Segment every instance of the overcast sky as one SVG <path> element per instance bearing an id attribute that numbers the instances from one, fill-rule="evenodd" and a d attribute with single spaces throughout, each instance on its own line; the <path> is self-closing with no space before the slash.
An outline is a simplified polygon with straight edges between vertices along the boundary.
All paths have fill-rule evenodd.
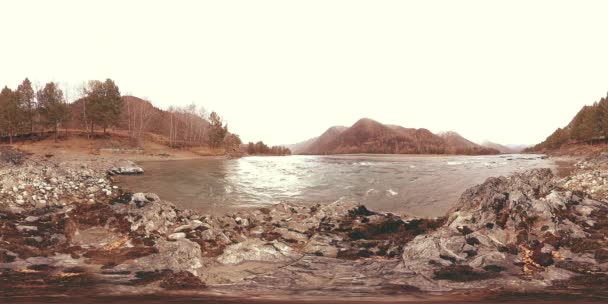
<path id="1" fill-rule="evenodd" d="M 20 1 L 0 2 L 0 84 L 15 88 L 24 77 L 40 82 L 55 81 L 77 85 L 87 80 L 113 78 L 123 92 L 147 98 L 160 108 L 195 103 L 220 113 L 229 123 L 229 127 L 246 141 L 262 140 L 271 144 L 294 143 L 320 134 L 333 125 L 350 125 L 363 116 L 386 123 L 429 129 L 434 132 L 453 130 L 474 141 L 490 140 L 501 143 L 538 143 L 558 127 L 566 125 L 580 107 L 598 100 L 608 92 L 608 1 L 285 1 Z"/>

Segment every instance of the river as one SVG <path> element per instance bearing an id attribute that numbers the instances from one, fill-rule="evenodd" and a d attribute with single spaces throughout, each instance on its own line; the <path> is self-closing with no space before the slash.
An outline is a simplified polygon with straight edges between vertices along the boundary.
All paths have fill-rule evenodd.
<path id="1" fill-rule="evenodd" d="M 289 202 L 306 204 L 331 202 L 339 200 L 352 201 L 362 204 L 373 210 L 427 217 L 443 216 L 457 201 L 463 191 L 472 186 L 481 183 L 488 177 L 506 175 L 532 168 L 544 167 L 555 168 L 554 162 L 539 155 L 513 155 L 474 156 L 365 155 L 250 157 L 231 159 L 206 159 L 171 161 L 151 161 L 138 163 L 145 169 L 145 175 L 120 177 L 118 181 L 126 190 L 141 192 L 153 192 L 183 208 L 190 208 L 207 213 L 216 214 L 247 207 L 261 207 L 282 202 Z"/>

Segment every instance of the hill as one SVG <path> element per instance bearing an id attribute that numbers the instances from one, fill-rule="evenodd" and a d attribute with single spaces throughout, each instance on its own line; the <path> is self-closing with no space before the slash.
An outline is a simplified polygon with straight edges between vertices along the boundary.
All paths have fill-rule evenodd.
<path id="1" fill-rule="evenodd" d="M 608 136 L 608 97 L 602 97 L 600 101 L 592 104 L 583 106 L 580 111 L 576 114 L 568 125 L 562 128 L 559 128 L 546 138 L 546 140 L 526 150 L 528 152 L 550 152 L 562 149 L 568 150 L 577 149 L 574 146 L 580 145 L 602 143 L 607 142 Z"/>
<path id="2" fill-rule="evenodd" d="M 498 150 L 501 153 L 506 154 L 510 154 L 519 153 L 525 149 L 527 148 L 527 146 L 521 145 L 503 145 L 496 143 L 488 141 L 485 141 L 481 143 L 482 146 Z"/>
<path id="3" fill-rule="evenodd" d="M 294 150 L 301 154 L 339 154 L 362 153 L 389 154 L 465 154 L 469 155 L 478 154 L 498 154 L 499 151 L 478 145 L 466 139 L 454 132 L 450 132 L 440 135 L 436 135 L 426 129 L 407 128 L 400 126 L 383 124 L 368 118 L 363 118 L 350 127 L 334 127 L 330 128 L 318 138 L 307 141 L 305 145 L 300 144 L 300 149 Z"/>
<path id="4" fill-rule="evenodd" d="M 320 137 L 314 137 L 307 140 L 293 144 L 287 145 L 285 146 L 288 148 L 295 154 L 299 154 L 304 152 Z"/>
<path id="5" fill-rule="evenodd" d="M 176 146 L 192 146 L 209 145 L 208 136 L 210 125 L 204 114 L 197 112 L 195 107 L 177 108 L 173 108 L 168 111 L 157 108 L 149 101 L 133 96 L 122 96 L 122 108 L 118 124 L 113 128 L 114 130 L 125 131 L 133 138 L 139 138 L 146 134 L 153 134 L 161 136 L 167 145 Z M 85 118 L 86 113 L 84 99 L 79 99 L 70 104 L 71 118 L 67 125 L 68 128 L 75 129 L 86 129 L 90 130 L 91 126 Z"/>

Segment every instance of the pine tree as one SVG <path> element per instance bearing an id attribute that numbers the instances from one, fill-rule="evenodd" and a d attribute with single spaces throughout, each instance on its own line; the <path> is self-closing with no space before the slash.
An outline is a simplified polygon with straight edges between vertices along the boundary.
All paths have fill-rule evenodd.
<path id="1" fill-rule="evenodd" d="M 106 134 L 106 129 L 111 126 L 116 125 L 119 121 L 122 108 L 122 100 L 119 89 L 111 79 L 106 79 L 106 82 L 96 81 L 90 82 L 87 91 L 86 101 L 87 103 L 87 116 L 91 121 L 91 133 L 93 133 L 95 123 L 100 126 L 101 126 Z"/>
<path id="2" fill-rule="evenodd" d="M 28 78 L 25 78 L 21 84 L 20 84 L 15 92 L 20 104 L 24 109 L 24 114 L 26 121 L 29 125 L 29 132 L 33 134 L 34 126 L 34 118 L 36 111 L 36 104 L 34 98 L 35 94 L 30 81 Z"/>
<path id="3" fill-rule="evenodd" d="M 223 122 L 220 116 L 216 112 L 212 112 L 209 117 L 210 124 L 209 141 L 212 147 L 220 147 L 228 131 L 227 125 L 223 125 Z"/>

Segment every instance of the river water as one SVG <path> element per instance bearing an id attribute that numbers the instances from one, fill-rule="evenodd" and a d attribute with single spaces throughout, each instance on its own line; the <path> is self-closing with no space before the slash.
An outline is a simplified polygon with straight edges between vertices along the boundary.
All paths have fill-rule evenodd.
<path id="1" fill-rule="evenodd" d="M 180 207 L 198 210 L 206 213 L 217 214 L 245 207 L 260 207 L 282 202 L 307 203 L 325 203 L 340 200 L 351 201 L 366 205 L 369 209 L 418 216 L 431 217 L 444 215 L 456 202 L 464 190 L 492 176 L 507 175 L 517 171 L 541 167 L 555 168 L 554 162 L 539 155 L 520 155 L 468 156 L 359 155 L 258 157 L 247 157 L 236 159 L 208 159 L 169 161 L 151 161 L 138 163 L 145 169 L 145 175 L 120 177 L 118 182 L 127 190 L 141 192 L 154 192 L 165 200 L 171 201 Z"/>

